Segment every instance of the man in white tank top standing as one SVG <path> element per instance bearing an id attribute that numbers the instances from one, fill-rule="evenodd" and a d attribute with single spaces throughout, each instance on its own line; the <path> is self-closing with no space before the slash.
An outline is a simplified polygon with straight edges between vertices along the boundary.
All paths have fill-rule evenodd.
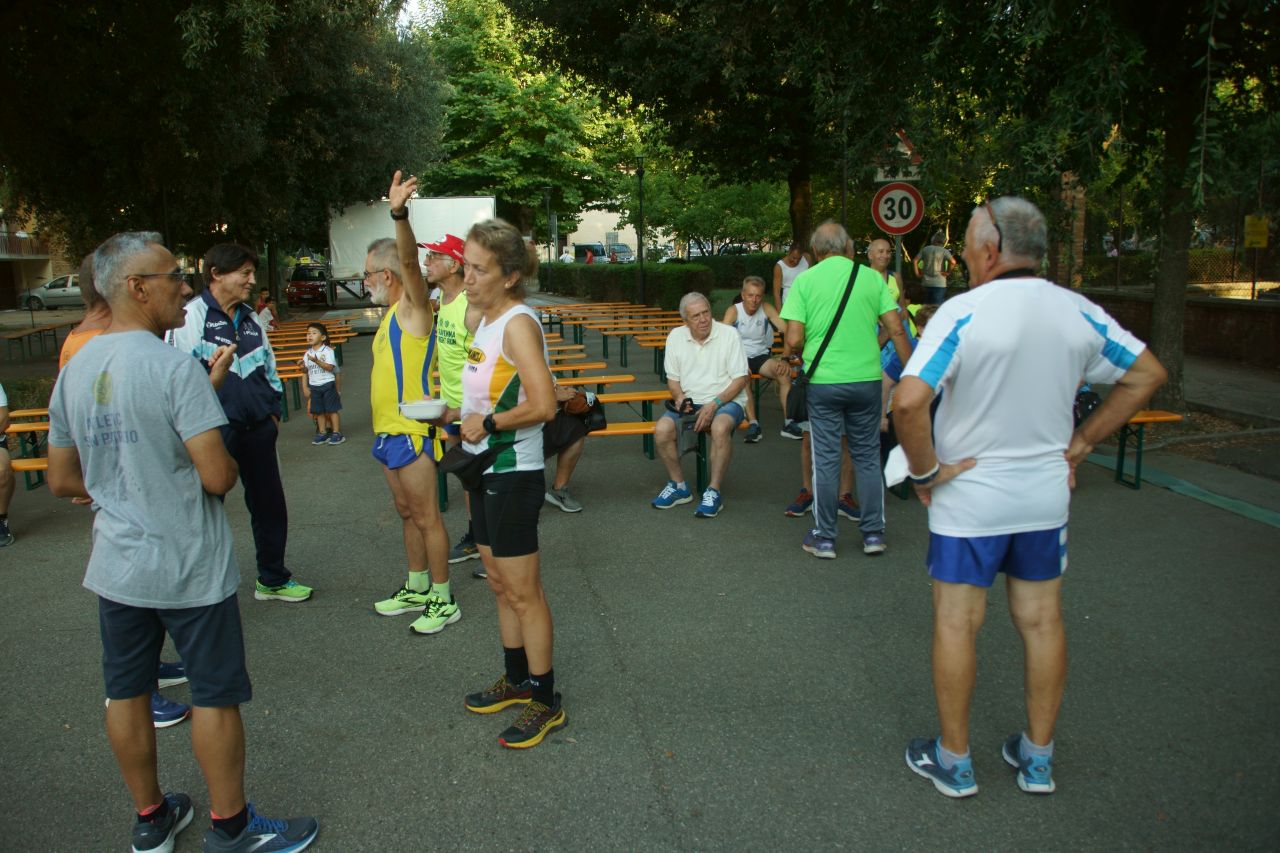
<path id="1" fill-rule="evenodd" d="M 741 339 L 748 363 L 746 414 L 748 420 L 747 443 L 758 443 L 763 436 L 757 419 L 755 395 L 752 388 L 751 374 L 776 381 L 784 416 L 783 437 L 792 437 L 788 430 L 794 430 L 797 437 L 801 434 L 799 427 L 785 418 L 786 401 L 791 382 L 790 368 L 782 360 L 771 358 L 775 330 L 784 333 L 785 327 L 775 307 L 764 301 L 765 285 L 762 278 L 752 275 L 743 280 L 740 302 L 729 306 L 723 318 L 724 324 L 736 328 Z"/>
<path id="2" fill-rule="evenodd" d="M 803 248 L 799 241 L 793 241 L 789 246 L 787 254 L 776 263 L 773 273 L 773 281 L 772 286 L 774 302 L 774 307 L 781 310 L 790 288 L 796 277 L 810 267 L 810 261 L 804 253 Z"/>

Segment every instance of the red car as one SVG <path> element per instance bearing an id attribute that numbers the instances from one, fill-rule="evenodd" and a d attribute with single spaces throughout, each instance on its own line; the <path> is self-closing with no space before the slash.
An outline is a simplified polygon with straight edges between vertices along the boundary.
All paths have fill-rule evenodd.
<path id="1" fill-rule="evenodd" d="M 329 286 L 328 275 L 325 267 L 317 265 L 300 265 L 295 267 L 285 288 L 285 294 L 288 304 L 292 307 L 303 305 L 329 305 Z"/>

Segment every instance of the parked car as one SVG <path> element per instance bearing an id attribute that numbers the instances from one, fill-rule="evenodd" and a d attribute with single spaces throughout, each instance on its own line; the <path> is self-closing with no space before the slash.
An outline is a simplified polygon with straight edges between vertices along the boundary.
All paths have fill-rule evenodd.
<path id="1" fill-rule="evenodd" d="M 294 269 L 286 286 L 285 291 L 286 300 L 291 307 L 303 305 L 328 305 L 329 282 L 327 269 L 321 265 L 298 265 Z"/>
<path id="2" fill-rule="evenodd" d="M 577 263 L 587 263 L 587 253 L 590 252 L 594 263 L 608 263 L 608 255 L 603 244 L 598 243 L 574 243 L 574 258 Z"/>
<path id="3" fill-rule="evenodd" d="M 621 263 L 629 263 L 634 261 L 634 254 L 632 249 L 628 245 L 619 243 L 612 243 L 608 245 L 608 249 L 611 256 L 616 256 L 616 262 Z"/>
<path id="4" fill-rule="evenodd" d="M 24 290 L 20 296 L 19 303 L 22 307 L 34 310 L 56 307 L 80 307 L 82 303 L 77 274 L 72 274 L 56 278 L 36 287 Z"/>

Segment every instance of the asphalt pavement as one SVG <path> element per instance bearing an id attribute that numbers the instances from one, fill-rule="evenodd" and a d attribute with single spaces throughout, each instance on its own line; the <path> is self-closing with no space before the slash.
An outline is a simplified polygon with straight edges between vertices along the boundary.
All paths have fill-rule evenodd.
<path id="1" fill-rule="evenodd" d="M 1065 609 L 1072 663 L 1057 739 L 1056 793 L 1044 798 L 1021 793 L 999 754 L 1002 739 L 1023 726 L 1021 648 L 996 587 L 982 637 L 971 741 L 980 793 L 965 801 L 948 801 L 903 764 L 908 739 L 937 733 L 929 670 L 930 585 L 923 566 L 928 526 L 919 502 L 888 498 L 888 553 L 862 556 L 855 524 L 842 520 L 837 560 L 819 561 L 799 550 L 807 522 L 781 513 L 799 488 L 798 443 L 779 438 L 776 397 L 763 405 L 764 442 L 736 444 L 719 519 L 696 520 L 691 505 L 660 513 L 647 504 L 665 481 L 660 463 L 643 457 L 639 439 L 591 439 L 571 488 L 587 509 L 573 516 L 546 505 L 540 527 L 544 582 L 556 624 L 555 670 L 570 724 L 530 751 L 504 751 L 495 740 L 515 712 L 480 717 L 462 709 L 463 694 L 487 685 L 500 673 L 501 653 L 491 593 L 462 563 L 452 581 L 464 618 L 434 638 L 409 636 L 411 616 L 379 617 L 371 607 L 405 579 L 400 522 L 371 451 L 368 405 L 369 336 L 345 345 L 343 446 L 311 447 L 311 423 L 298 415 L 281 427 L 280 452 L 291 516 L 289 566 L 316 596 L 299 605 L 253 600 L 253 545 L 239 488 L 226 502 L 242 571 L 240 597 L 255 698 L 245 706 L 249 797 L 268 815 L 314 814 L 322 823 L 316 851 L 500 850 L 1275 849 L 1280 846 L 1280 776 L 1275 706 L 1280 701 L 1278 528 L 1150 483 L 1137 492 L 1115 485 L 1105 467 L 1084 466 L 1073 502 Z M 131 806 L 105 738 L 95 598 L 79 585 L 90 546 L 90 511 L 20 486 L 9 517 L 19 541 L 1 552 L 0 674 L 9 697 L 0 707 L 0 850 L 122 850 Z M 191 793 L 199 812 L 175 849 L 197 851 L 209 804 L 184 725 L 158 732 L 163 786 Z M 1276 482 L 1209 465 L 1213 488 L 1262 505 L 1277 498 Z M 455 482 L 445 525 L 457 537 L 466 523 Z M 644 354 L 630 363 L 639 387 L 659 387 Z M 613 421 L 640 417 L 615 408 Z M 186 700 L 186 686 L 165 693 Z"/>

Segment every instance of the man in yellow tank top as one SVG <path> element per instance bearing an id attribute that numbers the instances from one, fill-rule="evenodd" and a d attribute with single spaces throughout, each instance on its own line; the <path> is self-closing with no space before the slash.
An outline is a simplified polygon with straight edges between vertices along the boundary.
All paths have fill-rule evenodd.
<path id="1" fill-rule="evenodd" d="M 401 182 L 401 173 L 396 171 L 388 195 L 397 238 L 376 240 L 370 245 L 365 264 L 365 281 L 376 304 L 389 306 L 374 340 L 371 382 L 371 411 L 375 437 L 373 455 L 380 463 L 402 520 L 409 580 L 389 598 L 374 604 L 379 615 L 393 616 L 409 612 L 422 613 L 409 629 L 418 636 L 438 633 L 461 618 L 461 612 L 450 591 L 447 535 L 440 515 L 436 464 L 443 450 L 436 426 L 405 418 L 399 411 L 399 402 L 435 396 L 430 377 L 437 364 L 435 318 L 419 263 L 416 241 L 408 217 L 408 202 L 417 187 L 415 177 Z"/>
<path id="2" fill-rule="evenodd" d="M 419 243 L 419 247 L 427 249 L 426 274 L 428 285 L 439 289 L 439 306 L 436 319 L 437 353 L 441 396 L 452 410 L 461 408 L 462 396 L 461 377 L 475 330 L 479 325 L 482 316 L 478 308 L 469 305 L 464 288 L 463 267 L 464 240 L 454 235 L 448 234 L 437 243 Z M 467 507 L 468 527 L 464 534 L 448 552 L 448 562 L 452 564 L 480 558 L 470 525 L 470 494 L 463 490 L 464 501 Z M 457 422 L 443 428 L 445 442 L 460 441 Z M 486 577 L 482 564 L 472 571 L 476 578 Z"/>

